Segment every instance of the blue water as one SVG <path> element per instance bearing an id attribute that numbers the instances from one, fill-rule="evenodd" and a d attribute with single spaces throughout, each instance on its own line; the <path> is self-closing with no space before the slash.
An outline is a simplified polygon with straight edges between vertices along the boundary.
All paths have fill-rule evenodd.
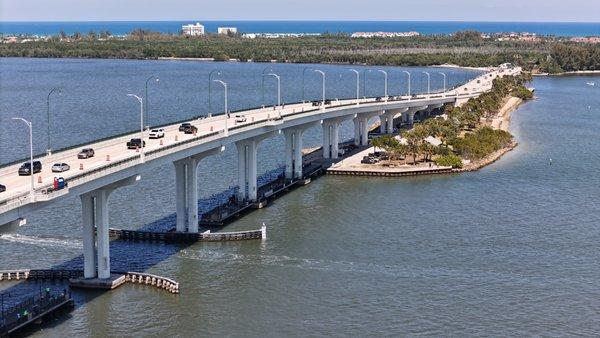
<path id="1" fill-rule="evenodd" d="M 533 22 L 454 22 L 402 21 L 205 21 L 199 20 L 205 27 L 207 32 L 216 32 L 219 26 L 232 26 L 237 27 L 241 33 L 313 33 L 336 32 L 352 33 L 360 31 L 416 31 L 422 34 L 449 34 L 460 30 L 473 29 L 483 32 L 491 33 L 500 32 L 530 32 L 545 35 L 568 36 L 583 36 L 600 35 L 600 23 L 555 23 Z M 0 32 L 4 34 L 13 34 L 48 35 L 57 34 L 62 30 L 69 35 L 77 31 L 86 33 L 92 30 L 97 32 L 107 30 L 113 34 L 120 35 L 128 33 L 135 29 L 140 28 L 166 33 L 178 33 L 182 25 L 193 21 L 92 21 L 88 22 L 0 22 Z"/>

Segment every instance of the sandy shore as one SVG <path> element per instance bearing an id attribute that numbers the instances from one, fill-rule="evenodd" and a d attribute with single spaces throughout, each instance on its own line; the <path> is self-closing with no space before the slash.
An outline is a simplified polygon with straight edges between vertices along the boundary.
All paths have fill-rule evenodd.
<path id="1" fill-rule="evenodd" d="M 508 131 L 510 120 L 510 114 L 515 110 L 522 104 L 523 100 L 519 98 L 510 96 L 506 101 L 503 107 L 499 111 L 498 115 L 493 119 L 491 124 L 492 128 L 497 129 Z"/>

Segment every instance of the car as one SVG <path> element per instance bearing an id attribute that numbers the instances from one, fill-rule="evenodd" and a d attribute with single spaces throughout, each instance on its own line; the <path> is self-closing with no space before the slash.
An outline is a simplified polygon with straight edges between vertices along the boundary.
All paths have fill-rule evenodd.
<path id="1" fill-rule="evenodd" d="M 236 122 L 241 123 L 246 122 L 247 120 L 247 118 L 245 116 L 241 115 L 235 115 L 234 117 Z"/>
<path id="2" fill-rule="evenodd" d="M 165 136 L 165 132 L 163 128 L 160 128 L 156 129 L 152 129 L 149 134 L 149 138 L 151 139 L 155 139 L 162 138 Z"/>
<path id="3" fill-rule="evenodd" d="M 31 164 L 30 162 L 26 162 L 22 164 L 18 171 L 19 176 L 28 176 L 42 171 L 42 165 L 40 161 L 33 161 L 33 174 L 31 171 Z"/>
<path id="4" fill-rule="evenodd" d="M 0 192 L 2 192 L 6 191 L 6 186 L 2 185 L 1 183 L 0 186 Z"/>
<path id="5" fill-rule="evenodd" d="M 52 172 L 56 173 L 63 172 L 70 170 L 70 166 L 68 164 L 64 163 L 56 163 L 51 167 Z"/>
<path id="6" fill-rule="evenodd" d="M 185 132 L 185 129 L 190 127 L 191 125 L 192 127 L 191 123 L 182 123 L 179 127 L 178 131 L 179 130 L 181 132 Z"/>
<path id="7" fill-rule="evenodd" d="M 78 153 L 77 158 L 80 159 L 87 159 L 93 157 L 94 157 L 95 153 L 93 149 L 91 148 L 84 148 Z"/>
<path id="8" fill-rule="evenodd" d="M 331 99 L 325 99 L 324 104 L 326 105 L 330 105 L 331 103 Z"/>
<path id="9" fill-rule="evenodd" d="M 312 106 L 319 106 L 321 105 L 321 101 L 312 101 Z"/>
<path id="10" fill-rule="evenodd" d="M 198 130 L 198 128 L 190 124 L 185 127 L 183 131 L 186 134 L 193 134 L 197 132 Z"/>
<path id="11" fill-rule="evenodd" d="M 142 147 L 142 146 L 145 147 L 145 141 L 143 141 L 139 138 L 133 138 L 126 144 L 128 149 L 136 149 Z"/>

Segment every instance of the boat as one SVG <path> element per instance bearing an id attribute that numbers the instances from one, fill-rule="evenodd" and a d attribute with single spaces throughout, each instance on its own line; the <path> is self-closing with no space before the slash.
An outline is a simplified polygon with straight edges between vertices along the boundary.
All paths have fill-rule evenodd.
<path id="1" fill-rule="evenodd" d="M 595 82 L 587 82 L 586 84 L 590 86 L 595 86 Z"/>

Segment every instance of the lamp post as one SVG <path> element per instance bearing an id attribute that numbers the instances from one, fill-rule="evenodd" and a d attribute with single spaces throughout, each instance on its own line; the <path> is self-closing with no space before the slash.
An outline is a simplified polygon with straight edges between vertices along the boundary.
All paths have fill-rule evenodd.
<path id="1" fill-rule="evenodd" d="M 310 70 L 310 67 L 305 67 L 303 68 L 302 79 L 302 96 L 303 104 L 305 101 L 305 75 L 307 70 Z"/>
<path id="2" fill-rule="evenodd" d="M 148 109 L 148 84 L 150 80 L 155 79 L 155 80 L 158 84 L 159 81 L 159 79 L 157 76 L 153 75 L 149 77 L 148 77 L 145 84 L 145 98 L 144 96 L 145 102 L 145 119 L 148 124 L 149 124 Z"/>
<path id="3" fill-rule="evenodd" d="M 30 157 L 30 177 L 31 175 L 30 184 L 30 195 L 31 201 L 35 201 L 34 188 L 34 175 L 33 170 L 34 172 L 33 161 L 33 147 L 32 126 L 32 122 L 29 121 L 19 117 L 14 117 L 11 119 L 21 121 L 27 125 L 29 129 L 29 135 Z"/>
<path id="4" fill-rule="evenodd" d="M 430 73 L 423 71 L 422 73 L 426 74 L 427 76 L 427 94 L 429 97 L 430 93 Z"/>
<path id="5" fill-rule="evenodd" d="M 227 83 L 221 80 L 212 80 L 220 84 L 224 87 L 224 100 L 225 120 L 225 134 L 227 137 L 228 133 L 228 121 L 229 117 L 228 106 L 227 96 L 228 92 Z"/>
<path id="6" fill-rule="evenodd" d="M 320 70 L 313 70 L 313 71 L 318 73 L 322 75 L 322 109 L 324 109 L 325 101 L 325 80 L 326 76 L 324 72 Z"/>
<path id="7" fill-rule="evenodd" d="M 272 71 L 272 68 L 268 67 L 266 67 L 262 70 L 261 75 L 261 85 L 262 101 L 262 105 L 264 108 L 265 104 L 265 100 L 264 85 L 265 72 L 268 70 Z"/>
<path id="8" fill-rule="evenodd" d="M 266 76 L 271 76 L 276 78 L 277 82 L 278 103 L 276 104 L 279 106 L 281 106 L 281 91 L 280 80 L 280 76 L 274 73 L 268 73 L 270 74 L 266 74 Z"/>
<path id="9" fill-rule="evenodd" d="M 387 91 L 388 77 L 388 73 L 386 71 L 382 70 L 378 70 L 378 72 L 380 72 L 384 74 L 384 96 L 387 102 L 388 95 Z"/>
<path id="10" fill-rule="evenodd" d="M 53 93 L 58 93 L 56 94 L 61 95 L 62 93 L 61 89 L 57 88 L 52 88 L 54 89 L 51 89 L 47 96 L 47 155 L 50 156 L 51 154 L 51 141 L 50 128 L 51 130 L 50 123 L 50 98 Z"/>
<path id="11" fill-rule="evenodd" d="M 140 147 L 141 147 L 140 156 L 140 162 L 143 163 L 145 162 L 144 151 L 144 111 L 143 106 L 144 106 L 142 98 L 134 94 L 127 94 L 127 96 L 137 99 L 140 104 L 140 138 L 141 142 Z"/>
<path id="12" fill-rule="evenodd" d="M 442 72 L 438 72 L 443 76 L 443 91 L 445 94 L 446 90 L 447 84 L 446 86 L 447 79 L 446 74 Z"/>
<path id="13" fill-rule="evenodd" d="M 217 70 L 213 70 L 209 73 L 208 80 L 209 84 L 208 85 L 208 116 L 211 117 L 212 115 L 212 101 L 211 97 L 212 81 L 212 77 L 215 72 L 217 75 L 221 75 L 221 72 Z"/>
<path id="14" fill-rule="evenodd" d="M 367 72 L 371 72 L 371 70 L 365 68 L 363 71 L 363 95 L 365 99 L 366 97 L 366 74 Z"/>
<path id="15" fill-rule="evenodd" d="M 359 96 L 360 84 L 359 86 L 360 80 L 360 75 L 358 71 L 354 69 L 350 69 L 350 71 L 354 72 L 356 75 L 356 99 L 359 100 Z"/>
<path id="16" fill-rule="evenodd" d="M 409 99 L 410 101 L 411 91 L 411 73 L 407 71 L 401 71 L 406 74 L 407 74 L 408 78 L 407 85 Z"/>

